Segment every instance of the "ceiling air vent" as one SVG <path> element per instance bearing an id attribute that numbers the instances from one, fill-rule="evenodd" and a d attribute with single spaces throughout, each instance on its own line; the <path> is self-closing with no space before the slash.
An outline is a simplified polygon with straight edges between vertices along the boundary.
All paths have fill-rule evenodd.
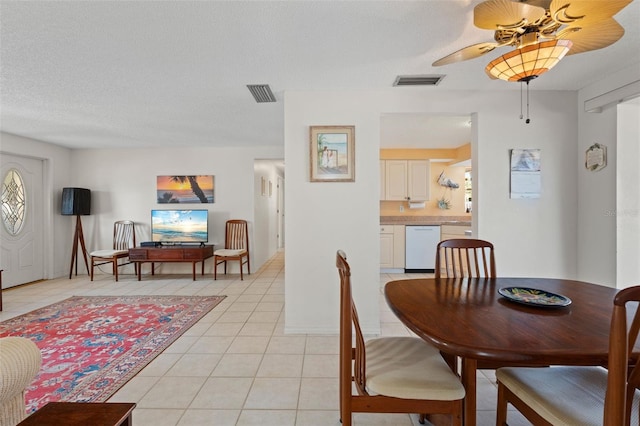
<path id="1" fill-rule="evenodd" d="M 444 75 L 415 75 L 411 76 L 398 76 L 394 82 L 393 86 L 434 86 L 439 84 L 444 77 Z"/>
<path id="2" fill-rule="evenodd" d="M 249 90 L 255 99 L 257 103 L 270 102 L 276 102 L 276 99 L 268 84 L 258 84 L 256 85 L 247 85 Z"/>

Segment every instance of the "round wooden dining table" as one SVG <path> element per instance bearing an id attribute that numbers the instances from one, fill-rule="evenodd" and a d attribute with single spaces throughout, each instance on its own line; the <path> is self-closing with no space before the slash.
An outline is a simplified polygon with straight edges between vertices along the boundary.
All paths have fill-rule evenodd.
<path id="1" fill-rule="evenodd" d="M 462 358 L 461 379 L 466 390 L 464 414 L 464 424 L 468 426 L 476 424 L 476 373 L 478 361 L 488 361 L 500 365 L 606 365 L 609 342 L 609 330 L 614 298 L 617 289 L 573 280 L 541 278 L 428 278 L 391 281 L 385 285 L 385 297 L 390 308 L 401 321 L 418 336 L 436 346 L 442 353 Z M 498 289 L 511 289 L 507 295 L 520 294 L 518 289 L 539 290 L 559 296 L 566 306 L 555 305 L 551 307 L 522 299 L 518 303 L 500 294 Z M 630 309 L 629 315 L 635 314 L 635 309 Z M 542 300 L 557 300 L 547 297 Z"/>

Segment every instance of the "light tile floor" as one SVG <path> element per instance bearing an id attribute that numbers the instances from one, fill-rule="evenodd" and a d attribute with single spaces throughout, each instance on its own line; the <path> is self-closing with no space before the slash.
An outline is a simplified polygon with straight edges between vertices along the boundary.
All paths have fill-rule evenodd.
<path id="1" fill-rule="evenodd" d="M 262 425 L 339 426 L 338 399 L 338 337 L 322 335 L 284 335 L 284 253 L 278 253 L 258 271 L 240 281 L 237 275 L 220 276 L 216 282 L 210 276 L 200 277 L 194 283 L 189 274 L 145 276 L 139 283 L 133 274 L 122 276 L 117 284 L 111 275 L 97 275 L 93 283 L 85 276 L 57 279 L 4 290 L 4 310 L 0 315 L 1 321 L 75 295 L 139 295 L 146 294 L 169 295 L 227 295 L 226 299 L 184 334 L 114 395 L 109 401 L 125 401 L 138 403 L 133 415 L 135 426 Z M 481 370 L 478 374 L 478 426 L 495 425 L 495 408 L 496 388 L 491 372 Z M 411 334 L 388 308 L 382 296 L 383 285 L 390 280 L 408 278 L 403 274 L 380 274 L 380 301 L 381 335 L 386 336 Z M 359 425 L 418 426 L 417 415 L 354 414 L 354 424 Z M 529 425 L 518 413 L 511 410 L 509 416 L 510 426 Z"/>

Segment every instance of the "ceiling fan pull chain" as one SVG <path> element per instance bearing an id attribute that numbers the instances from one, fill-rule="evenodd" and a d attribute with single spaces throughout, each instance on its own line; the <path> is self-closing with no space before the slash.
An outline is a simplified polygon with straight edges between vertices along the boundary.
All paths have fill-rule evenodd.
<path id="1" fill-rule="evenodd" d="M 520 108 L 521 106 L 520 117 L 519 117 L 522 121 L 523 117 L 523 83 L 521 80 L 520 85 Z"/>
<path id="2" fill-rule="evenodd" d="M 527 95 L 527 117 L 525 123 L 528 124 L 530 123 L 529 112 L 529 82 L 527 79 L 526 85 L 527 85 L 526 89 Z"/>

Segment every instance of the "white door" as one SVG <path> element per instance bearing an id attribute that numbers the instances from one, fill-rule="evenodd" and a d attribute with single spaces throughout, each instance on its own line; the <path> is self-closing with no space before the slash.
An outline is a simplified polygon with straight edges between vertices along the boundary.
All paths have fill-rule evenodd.
<path id="1" fill-rule="evenodd" d="M 2 287 L 6 288 L 43 279 L 44 275 L 44 248 L 43 205 L 43 161 L 35 159 L 3 154 L 0 157 L 0 177 L 2 184 L 2 223 L 0 227 L 0 246 L 1 250 L 0 265 L 3 270 Z M 12 176 L 9 180 L 5 180 L 8 174 Z M 20 190 L 20 180 L 24 186 Z"/>

